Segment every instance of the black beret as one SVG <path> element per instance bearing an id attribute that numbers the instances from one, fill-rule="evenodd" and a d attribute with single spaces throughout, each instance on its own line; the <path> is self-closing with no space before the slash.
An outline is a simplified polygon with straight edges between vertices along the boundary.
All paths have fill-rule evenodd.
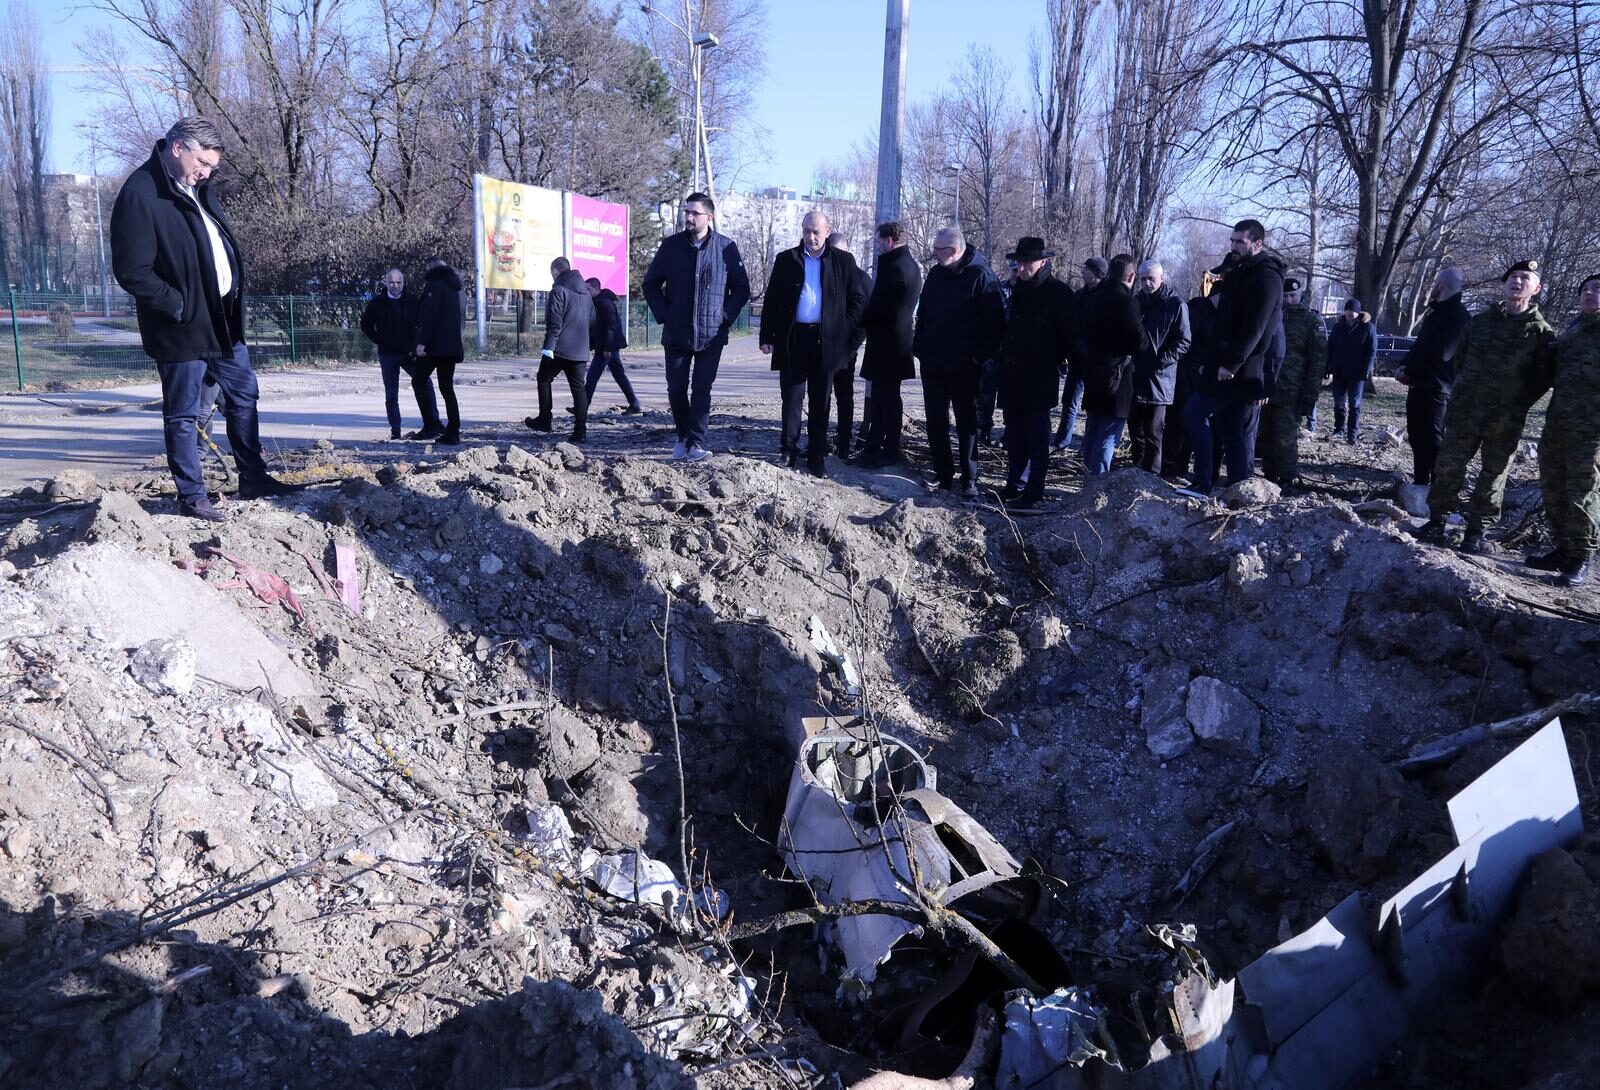
<path id="1" fill-rule="evenodd" d="M 1290 277 L 1285 279 L 1283 289 L 1286 292 L 1296 292 L 1301 290 L 1302 285 L 1298 279 Z"/>
<path id="2" fill-rule="evenodd" d="M 1539 271 L 1538 261 L 1533 260 L 1524 260 L 1511 265 L 1505 272 L 1502 277 L 1502 282 L 1506 282 L 1513 273 L 1520 272 L 1526 272 L 1538 275 Z"/>

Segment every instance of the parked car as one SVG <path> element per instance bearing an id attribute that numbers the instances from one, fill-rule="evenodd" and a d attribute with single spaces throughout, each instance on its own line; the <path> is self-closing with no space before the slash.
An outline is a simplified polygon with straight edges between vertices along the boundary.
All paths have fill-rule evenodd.
<path id="1" fill-rule="evenodd" d="M 1380 334 L 1377 338 L 1377 348 L 1375 370 L 1391 376 L 1414 344 L 1415 338 L 1405 336 Z"/>

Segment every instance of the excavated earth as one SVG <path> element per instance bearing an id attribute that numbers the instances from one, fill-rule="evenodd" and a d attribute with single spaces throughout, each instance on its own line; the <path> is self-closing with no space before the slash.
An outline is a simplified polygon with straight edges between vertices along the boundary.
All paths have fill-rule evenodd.
<path id="1" fill-rule="evenodd" d="M 1059 880 L 1050 938 L 1114 1016 L 1139 1001 L 1146 924 L 1192 922 L 1217 971 L 1230 974 L 1358 889 L 1388 897 L 1453 845 L 1444 802 L 1514 744 L 1487 743 L 1439 771 L 1405 779 L 1390 766 L 1416 742 L 1600 689 L 1594 592 L 1563 591 L 1517 562 L 1542 535 L 1530 460 L 1517 463 L 1500 556 L 1473 559 L 1412 542 L 1397 497 L 1398 401 L 1382 379 L 1358 447 L 1307 440 L 1305 488 L 1288 497 L 1254 485 L 1218 504 L 1131 469 L 1086 483 L 1072 457 L 1037 513 L 953 502 L 909 470 L 810 479 L 778 465 L 771 404 L 719 405 L 707 463 L 671 463 L 666 416 L 596 418 L 583 449 L 522 433 L 480 434 L 455 452 L 387 443 L 291 451 L 284 471 L 313 486 L 283 501 L 227 502 L 221 526 L 178 518 L 163 471 L 102 483 L 75 472 L 0 502 L 0 1085 L 22 1087 L 845 1086 L 898 1059 L 881 1042 L 873 1007 L 841 996 L 837 967 L 807 925 L 732 944 L 600 891 L 584 877 L 597 854 L 640 849 L 746 923 L 809 903 L 774 848 L 800 716 L 862 714 L 936 765 L 939 786 L 1011 851 Z M 1386 1064 L 1372 1086 L 1577 1088 L 1596 1058 L 1600 839 L 1542 859 L 1475 991 L 1423 1017 L 1413 1043 Z M 1590 720 L 1565 721 L 1586 824 L 1596 821 Z M 859 700 L 812 645 L 815 615 L 862 676 Z M 1203 838 L 1234 823 L 1193 889 L 1176 892 Z M 1224 709 L 1225 729 L 1195 742 L 1196 701 Z M 189 633 L 184 643 L 150 641 L 163 624 Z"/>

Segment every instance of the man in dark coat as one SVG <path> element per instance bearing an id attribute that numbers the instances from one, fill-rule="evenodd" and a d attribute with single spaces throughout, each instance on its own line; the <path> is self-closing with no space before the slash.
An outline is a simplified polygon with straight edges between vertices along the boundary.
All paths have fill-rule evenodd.
<path id="1" fill-rule="evenodd" d="M 1140 310 L 1131 293 L 1137 264 L 1131 255 L 1119 254 L 1110 259 L 1107 279 L 1094 290 L 1085 309 L 1085 327 L 1081 335 L 1083 349 L 1084 409 L 1087 415 L 1083 450 L 1086 475 L 1100 475 L 1109 472 L 1115 448 L 1133 404 L 1135 360 L 1144 343 L 1145 333 Z"/>
<path id="2" fill-rule="evenodd" d="M 790 468 L 797 468 L 802 408 L 807 410 L 807 469 L 815 476 L 827 476 L 826 449 L 832 379 L 848 359 L 850 340 L 866 306 L 866 294 L 856 276 L 855 262 L 850 253 L 825 245 L 831 227 L 827 215 L 813 210 L 802 219 L 802 244 L 778 254 L 771 271 L 763 301 L 759 338 L 760 350 L 771 357 L 771 368 L 779 374 L 782 391 L 784 447 Z"/>
<path id="3" fill-rule="evenodd" d="M 661 325 L 669 401 L 678 437 L 672 456 L 679 460 L 697 461 L 710 456 L 705 447 L 712 388 L 729 329 L 751 297 L 748 278 L 736 243 L 712 229 L 713 200 L 705 193 L 691 193 L 682 204 L 684 230 L 663 240 L 640 285 L 653 317 Z"/>
<path id="4" fill-rule="evenodd" d="M 415 371 L 412 353 L 415 343 L 417 300 L 405 292 L 405 278 L 402 271 L 396 268 L 385 273 L 384 290 L 374 295 L 365 308 L 360 323 L 361 332 L 377 346 L 385 397 L 385 408 L 392 439 L 401 439 L 401 417 L 398 398 L 399 376 L 403 371 L 410 380 Z M 434 438 L 443 432 L 430 384 L 426 398 L 417 402 L 423 422 L 419 431 L 411 433 L 410 438 L 425 440 Z"/>
<path id="5" fill-rule="evenodd" d="M 215 125 L 201 117 L 182 117 L 155 146 L 149 159 L 128 177 L 113 206 L 110 233 L 113 272 L 119 284 L 134 298 L 142 348 L 156 363 L 161 382 L 165 447 L 182 514 L 209 521 L 225 520 L 206 493 L 201 467 L 197 423 L 207 382 L 222 391 L 227 433 L 239 471 L 238 498 L 249 499 L 287 494 L 299 488 L 271 478 L 261 452 L 257 406 L 259 389 L 244 340 L 242 255 L 212 187 L 205 184 L 220 163 L 224 143 Z"/>
<path id="6" fill-rule="evenodd" d="M 941 228 L 934 239 L 934 264 L 923 282 L 913 336 L 913 354 L 921 361 L 928 443 L 933 467 L 940 489 L 955 488 L 958 469 L 962 496 L 976 499 L 978 470 L 975 456 L 978 394 L 983 363 L 994 356 L 1004 335 L 1005 315 L 999 282 L 980 254 L 967 246 L 959 227 Z M 955 420 L 959 466 L 952 459 L 948 433 L 952 414 Z"/>
<path id="7" fill-rule="evenodd" d="M 903 404 L 899 384 L 916 376 L 912 347 L 913 321 L 922 284 L 921 269 L 906 244 L 906 231 L 900 223 L 892 221 L 879 225 L 875 236 L 878 255 L 876 276 L 862 320 L 866 338 L 861 375 L 868 385 L 868 419 L 863 424 L 869 442 L 858 459 L 859 466 L 874 467 L 891 464 L 899 460 L 903 420 Z"/>
<path id="8" fill-rule="evenodd" d="M 1361 405 L 1367 384 L 1373 376 L 1377 345 L 1375 331 L 1370 314 L 1364 311 L 1359 299 L 1351 298 L 1345 301 L 1342 315 L 1331 327 L 1328 334 L 1327 368 L 1332 380 L 1331 388 L 1334 402 L 1334 430 L 1332 438 L 1345 437 L 1352 445 L 1357 441 Z"/>
<path id="9" fill-rule="evenodd" d="M 603 288 L 599 279 L 591 277 L 585 281 L 594 306 L 594 319 L 591 325 L 591 348 L 593 355 L 585 382 L 586 403 L 591 403 L 602 373 L 608 369 L 627 401 L 624 415 L 637 415 L 644 412 L 620 359 L 620 351 L 627 346 L 626 334 L 618 308 L 618 296 L 609 289 Z"/>
<path id="10" fill-rule="evenodd" d="M 1215 482 L 1213 450 L 1217 430 L 1222 433 L 1230 483 L 1236 483 L 1253 474 L 1254 451 L 1249 442 L 1250 410 L 1271 394 L 1266 367 L 1275 344 L 1281 346 L 1281 317 L 1284 273 L 1282 261 L 1265 249 L 1265 227 L 1251 218 L 1236 224 L 1230 237 L 1230 248 L 1238 262 L 1222 270 L 1225 278 L 1215 320 L 1214 346 L 1202 364 L 1198 388 L 1184 409 L 1183 422 L 1194 448 L 1194 488 L 1209 493 Z"/>
<path id="11" fill-rule="evenodd" d="M 581 275 L 563 255 L 551 262 L 552 287 L 546 297 L 545 332 L 540 365 L 536 376 L 539 414 L 524 421 L 531 430 L 545 432 L 552 431 L 553 381 L 557 373 L 565 376 L 573 402 L 572 411 L 575 418 L 570 441 L 578 444 L 586 441 L 587 396 L 582 372 L 592 343 L 594 311 L 593 299 Z"/>
<path id="12" fill-rule="evenodd" d="M 997 393 L 1004 416 L 1008 464 L 1006 485 L 999 495 L 1006 500 L 1017 499 L 1016 507 L 1031 508 L 1043 498 L 1050 446 L 1050 413 L 1058 399 L 1058 382 L 1069 351 L 1072 293 L 1066 285 L 1048 274 L 1048 260 L 1053 254 L 1039 237 L 1023 237 L 1007 259 L 1017 264 L 998 364 Z"/>
<path id="13" fill-rule="evenodd" d="M 443 445 L 460 444 L 461 419 L 453 384 L 454 369 L 464 359 L 462 282 L 457 272 L 440 257 L 432 257 L 426 263 L 423 294 L 419 303 L 415 353 L 418 363 L 413 385 L 419 399 L 431 395 L 432 376 L 437 373 L 440 393 L 445 403 L 448 418 L 437 442 Z"/>
<path id="14" fill-rule="evenodd" d="M 1191 344 L 1188 306 L 1167 284 L 1163 265 L 1150 259 L 1139 267 L 1137 300 L 1146 338 L 1135 363 L 1133 403 L 1129 418 L 1132 464 L 1149 472 L 1160 473 L 1162 465 L 1162 449 L 1168 408 L 1174 401 L 1178 369 Z"/>
<path id="15" fill-rule="evenodd" d="M 1188 476 L 1192 459 L 1192 446 L 1182 422 L 1183 409 L 1198 386 L 1200 368 L 1211 347 L 1217 306 L 1221 295 L 1214 290 L 1219 281 L 1217 274 L 1208 269 L 1202 271 L 1200 294 L 1190 299 L 1186 306 L 1191 338 L 1190 348 L 1180 361 L 1174 387 L 1174 400 L 1167 413 L 1168 428 L 1164 431 L 1161 474 L 1168 479 Z"/>
<path id="16" fill-rule="evenodd" d="M 1455 366 L 1471 316 L 1461 297 L 1463 277 L 1459 268 L 1447 267 L 1438 272 L 1432 290 L 1432 298 L 1416 331 L 1415 340 L 1397 372 L 1397 379 L 1408 388 L 1406 403 L 1407 432 L 1414 459 L 1414 484 L 1429 485 L 1444 432 L 1444 423 L 1455 375 Z"/>
<path id="17" fill-rule="evenodd" d="M 1082 350 L 1082 334 L 1087 322 L 1085 313 L 1093 292 L 1105 279 L 1108 269 L 1108 260 L 1099 256 L 1092 256 L 1084 261 L 1080 270 L 1082 286 L 1073 296 L 1072 325 L 1075 332 L 1064 379 L 1061 397 L 1061 420 L 1054 441 L 1057 449 L 1068 449 L 1074 441 L 1073 434 L 1082 406 L 1084 383 L 1078 357 Z"/>

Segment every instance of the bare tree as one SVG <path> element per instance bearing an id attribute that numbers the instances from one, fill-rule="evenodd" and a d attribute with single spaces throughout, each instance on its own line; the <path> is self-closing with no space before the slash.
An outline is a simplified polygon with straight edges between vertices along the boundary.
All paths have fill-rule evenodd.
<path id="1" fill-rule="evenodd" d="M 962 186 L 966 223 L 977 225 L 973 236 L 980 240 L 985 256 L 993 256 L 996 237 L 1004 237 L 1004 228 L 1015 223 L 1017 188 L 1027 186 L 1031 175 L 1024 151 L 1026 145 L 1021 113 L 1006 92 L 1007 68 L 992 48 L 972 45 L 953 79 L 953 91 L 944 109 L 950 121 L 961 169 L 956 181 Z"/>
<path id="2" fill-rule="evenodd" d="M 48 131 L 50 123 L 50 101 L 42 59 L 39 35 L 32 11 L 25 3 L 13 3 L 6 20 L 4 41 L 0 45 L 0 165 L 16 219 L 16 251 L 22 282 L 40 291 L 49 287 L 49 222 L 45 206 L 44 183 Z"/>
<path id="3" fill-rule="evenodd" d="M 1098 6 L 1091 0 L 1045 0 L 1046 30 L 1042 40 L 1036 35 L 1030 43 L 1030 71 L 1034 93 L 1034 151 L 1046 214 L 1052 234 L 1064 242 L 1074 236 L 1078 183 L 1077 159 L 1085 121 L 1085 93 L 1090 72 L 1090 32 Z"/>

